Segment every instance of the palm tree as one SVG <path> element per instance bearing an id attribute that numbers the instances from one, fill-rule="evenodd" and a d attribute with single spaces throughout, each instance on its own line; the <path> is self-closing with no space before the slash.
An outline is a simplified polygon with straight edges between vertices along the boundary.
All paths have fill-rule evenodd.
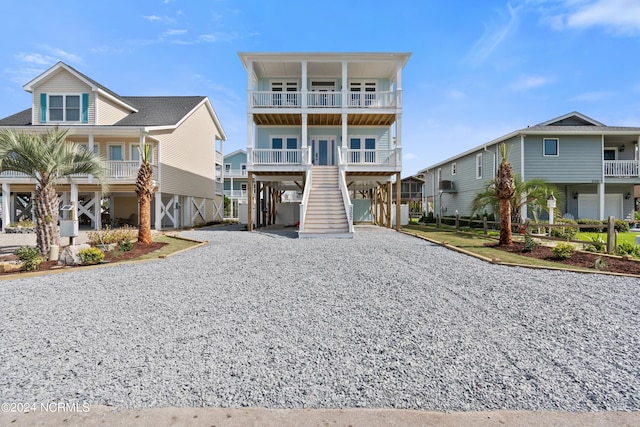
<path id="1" fill-rule="evenodd" d="M 138 242 L 144 244 L 148 244 L 152 243 L 151 230 L 151 200 L 153 196 L 154 184 L 152 167 L 150 163 L 152 145 L 143 143 L 142 148 L 138 147 L 141 162 L 136 181 L 136 192 L 138 197 L 140 216 L 139 223 Z"/>
<path id="2" fill-rule="evenodd" d="M 501 161 L 497 171 L 495 182 L 495 194 L 499 201 L 500 223 L 500 228 L 499 245 L 512 245 L 511 216 L 511 199 L 514 195 L 515 189 L 511 164 L 508 161 L 508 151 L 505 143 L 500 144 Z"/>
<path id="3" fill-rule="evenodd" d="M 539 178 L 532 178 L 524 183 L 518 174 L 514 174 L 514 194 L 511 200 L 511 221 L 519 224 L 522 220 L 522 209 L 525 205 L 535 218 L 538 211 L 547 211 L 546 201 L 549 195 L 553 192 L 555 197 L 558 199 L 557 204 L 559 208 L 562 204 L 562 193 L 558 191 L 556 187 Z M 477 194 L 472 203 L 472 215 L 474 215 L 489 210 L 493 212 L 499 212 L 499 201 L 496 196 L 495 187 L 495 180 L 491 180 L 487 185 L 483 191 Z"/>
<path id="4" fill-rule="evenodd" d="M 77 144 L 66 140 L 69 130 L 60 130 L 56 127 L 48 130 L 43 134 L 28 133 L 5 129 L 0 132 L 0 171 L 11 171 L 23 173 L 35 180 L 34 208 L 36 225 L 37 246 L 41 254 L 46 256 L 49 252 L 51 245 L 60 245 L 60 239 L 58 223 L 59 211 L 59 201 L 56 185 L 59 180 L 70 177 L 76 174 L 90 174 L 96 178 L 105 192 L 107 187 L 106 180 L 106 169 L 100 157 Z"/>

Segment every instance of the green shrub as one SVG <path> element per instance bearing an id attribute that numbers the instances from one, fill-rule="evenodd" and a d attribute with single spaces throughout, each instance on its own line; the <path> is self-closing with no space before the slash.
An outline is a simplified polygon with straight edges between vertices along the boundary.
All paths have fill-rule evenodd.
<path id="1" fill-rule="evenodd" d="M 551 249 L 553 254 L 555 258 L 563 260 L 570 258 L 573 253 L 574 253 L 575 249 L 574 245 L 568 242 L 558 242 L 556 246 Z"/>
<path id="2" fill-rule="evenodd" d="M 78 255 L 80 258 L 83 264 L 95 264 L 104 260 L 104 254 L 101 250 L 96 247 L 89 247 L 91 248 L 82 249 L 78 251 Z"/>
<path id="3" fill-rule="evenodd" d="M 39 266 L 45 259 L 39 257 L 39 251 L 37 247 L 32 247 L 24 246 L 15 250 L 14 253 L 23 264 L 23 269 L 27 271 L 32 271 L 37 270 Z"/>
<path id="4" fill-rule="evenodd" d="M 526 234 L 524 238 L 524 243 L 523 245 L 522 252 L 531 252 L 538 244 L 532 237 L 530 234 Z"/>
<path id="5" fill-rule="evenodd" d="M 599 233 L 603 232 L 603 221 L 594 219 L 586 218 L 582 218 L 577 220 L 577 223 L 581 225 L 592 225 L 595 227 L 591 228 L 581 228 L 580 230 L 584 232 L 595 232 Z"/>
<path id="6" fill-rule="evenodd" d="M 88 232 L 88 240 L 91 245 L 107 244 L 118 243 L 124 241 L 136 240 L 137 236 L 137 230 L 129 226 L 125 226 L 121 228 L 113 229 L 108 227 L 101 231 Z"/>
<path id="7" fill-rule="evenodd" d="M 124 241 L 119 242 L 119 247 L 122 251 L 127 252 L 132 250 L 133 248 L 133 244 L 132 242 L 128 240 L 124 240 Z"/>
<path id="8" fill-rule="evenodd" d="M 614 228 L 619 232 L 629 232 L 630 228 L 629 223 L 624 220 L 619 219 L 615 219 L 614 224 Z"/>
<path id="9" fill-rule="evenodd" d="M 557 227 L 551 228 L 551 236 L 554 237 L 569 240 L 573 239 L 578 232 L 578 228 L 568 226 L 570 227 Z M 574 220 L 563 218 L 558 220 L 555 224 L 560 224 L 575 225 L 578 223 Z"/>
<path id="10" fill-rule="evenodd" d="M 635 245 L 629 242 L 622 242 L 621 244 L 617 245 L 616 250 L 616 255 L 630 255 L 636 258 L 640 258 L 640 246 Z"/>
<path id="11" fill-rule="evenodd" d="M 591 243 L 588 243 L 584 245 L 584 250 L 587 251 L 592 252 L 596 252 L 600 253 L 605 252 L 606 248 L 605 246 L 605 242 L 602 236 L 597 236 L 595 237 L 591 237 Z"/>

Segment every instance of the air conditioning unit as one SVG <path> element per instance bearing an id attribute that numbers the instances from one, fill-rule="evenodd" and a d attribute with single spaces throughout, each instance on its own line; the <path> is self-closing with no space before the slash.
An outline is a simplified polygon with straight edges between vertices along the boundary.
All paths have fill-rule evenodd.
<path id="1" fill-rule="evenodd" d="M 454 182 L 449 180 L 441 180 L 439 183 L 439 190 L 445 192 L 454 192 L 456 191 Z"/>

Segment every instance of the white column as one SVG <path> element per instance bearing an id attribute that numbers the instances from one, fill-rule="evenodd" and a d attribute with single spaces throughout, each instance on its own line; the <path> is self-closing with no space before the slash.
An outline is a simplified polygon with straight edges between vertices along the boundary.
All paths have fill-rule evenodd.
<path id="1" fill-rule="evenodd" d="M 599 206 L 599 210 L 598 212 L 600 221 L 605 219 L 604 213 L 605 207 L 605 186 L 604 182 L 599 182 L 598 185 Z"/>
<path id="2" fill-rule="evenodd" d="M 344 165 L 349 163 L 347 151 L 349 147 L 348 136 L 348 114 L 343 112 L 342 116 L 341 133 L 341 137 L 342 141 L 340 151 L 341 149 L 341 159 Z"/>
<path id="3" fill-rule="evenodd" d="M 342 65 L 341 75 L 342 79 L 341 96 L 342 100 L 342 108 L 347 108 L 348 104 L 348 62 L 345 60 L 343 60 L 341 65 Z"/>
<path id="4" fill-rule="evenodd" d="M 301 105 L 303 109 L 306 109 L 308 104 L 307 95 L 308 91 L 307 78 L 307 71 L 308 73 L 307 64 L 308 64 L 306 60 L 303 60 L 301 64 L 301 89 L 302 101 Z"/>
<path id="5" fill-rule="evenodd" d="M 70 214 L 72 220 L 78 220 L 78 188 L 77 184 L 73 183 L 71 183 L 70 194 L 70 201 L 73 205 L 73 209 Z"/>
<path id="6" fill-rule="evenodd" d="M 102 218 L 101 214 L 102 196 L 101 192 L 95 192 L 94 195 L 94 201 L 95 199 L 94 205 L 95 225 L 95 230 L 100 230 L 102 226 Z"/>
<path id="7" fill-rule="evenodd" d="M 154 194 L 155 214 L 155 230 L 159 230 L 158 231 L 162 229 L 162 195 L 159 191 Z"/>
<path id="8" fill-rule="evenodd" d="M 396 108 L 399 109 L 402 107 L 402 61 L 397 61 L 396 66 Z"/>
<path id="9" fill-rule="evenodd" d="M 2 225 L 0 231 L 4 232 L 6 226 L 8 226 L 11 221 L 10 196 L 10 184 L 6 183 L 2 183 Z"/>

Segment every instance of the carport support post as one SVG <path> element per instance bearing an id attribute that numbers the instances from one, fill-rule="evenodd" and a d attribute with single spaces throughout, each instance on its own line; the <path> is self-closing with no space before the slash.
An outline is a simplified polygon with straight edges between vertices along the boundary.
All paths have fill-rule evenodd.
<path id="1" fill-rule="evenodd" d="M 248 231 L 253 231 L 253 176 L 252 172 L 248 172 L 247 194 L 248 206 L 248 212 L 247 227 Z"/>
<path id="2" fill-rule="evenodd" d="M 401 207 L 400 203 L 401 199 L 401 173 L 397 172 L 396 175 L 396 224 L 395 228 L 398 232 L 401 228 L 401 223 L 400 219 L 401 211 Z"/>
<path id="3" fill-rule="evenodd" d="M 387 228 L 391 228 L 391 196 L 392 186 L 391 181 L 387 181 L 386 192 L 386 204 L 387 208 L 386 215 L 386 226 Z"/>

